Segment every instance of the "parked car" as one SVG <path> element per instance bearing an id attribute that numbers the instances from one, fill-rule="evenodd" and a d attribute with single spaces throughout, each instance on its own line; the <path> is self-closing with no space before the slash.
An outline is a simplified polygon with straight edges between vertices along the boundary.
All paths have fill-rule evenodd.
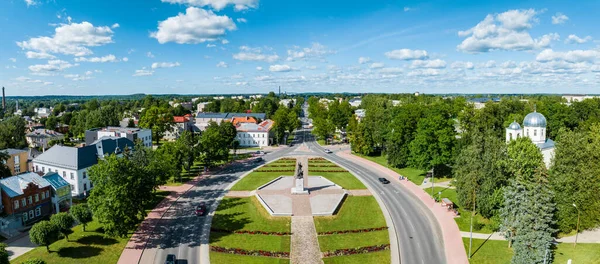
<path id="1" fill-rule="evenodd" d="M 177 260 L 175 255 L 173 254 L 168 254 L 165 261 L 165 264 L 176 264 L 176 262 Z"/>
<path id="2" fill-rule="evenodd" d="M 259 155 L 264 155 L 267 154 L 263 151 L 256 151 L 256 154 Z"/>
<path id="3" fill-rule="evenodd" d="M 329 149 L 324 149 L 324 152 L 328 154 L 334 153 Z"/>
<path id="4" fill-rule="evenodd" d="M 201 216 L 205 215 L 206 211 L 206 204 L 204 203 L 199 204 L 201 205 L 196 206 L 195 211 L 195 215 L 200 216 Z"/>
<path id="5" fill-rule="evenodd" d="M 388 180 L 385 178 L 378 178 L 379 181 L 383 184 L 389 184 L 390 183 L 389 180 Z"/>

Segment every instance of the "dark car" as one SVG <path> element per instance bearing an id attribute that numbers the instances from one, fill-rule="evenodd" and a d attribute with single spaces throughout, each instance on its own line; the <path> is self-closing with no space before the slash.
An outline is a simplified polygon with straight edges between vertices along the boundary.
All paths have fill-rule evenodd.
<path id="1" fill-rule="evenodd" d="M 263 158 L 261 157 L 259 157 L 255 159 L 254 160 L 255 163 L 259 163 L 263 161 Z"/>
<path id="2" fill-rule="evenodd" d="M 168 254 L 165 261 L 165 264 L 176 264 L 176 262 L 177 260 L 175 255 L 173 254 Z"/>
<path id="3" fill-rule="evenodd" d="M 201 216 L 205 215 L 206 211 L 206 205 L 203 203 L 199 204 L 201 205 L 196 206 L 195 211 L 195 215 L 200 216 Z"/>
<path id="4" fill-rule="evenodd" d="M 378 178 L 379 181 L 383 184 L 389 184 L 390 183 L 389 180 L 388 180 L 385 178 Z"/>

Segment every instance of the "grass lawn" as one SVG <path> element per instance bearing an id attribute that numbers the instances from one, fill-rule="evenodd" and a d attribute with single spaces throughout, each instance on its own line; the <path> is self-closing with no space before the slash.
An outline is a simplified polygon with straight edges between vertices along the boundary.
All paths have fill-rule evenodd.
<path id="1" fill-rule="evenodd" d="M 346 234 L 330 235 L 323 235 L 318 237 L 320 248 L 322 252 L 339 249 L 354 248 L 362 247 L 385 244 L 389 244 L 389 235 L 388 230 L 384 230 L 380 231 L 363 233 Z"/>
<path id="2" fill-rule="evenodd" d="M 84 262 L 87 264 L 99 264 L 116 263 L 129 239 L 129 236 L 125 238 L 105 238 L 101 231 L 101 226 L 95 221 L 88 224 L 85 232 L 81 231 L 83 226 L 79 225 L 73 228 L 74 233 L 69 236 L 70 243 L 64 239 L 54 242 L 50 247 L 51 253 L 48 254 L 45 247 L 38 247 L 11 261 L 11 263 L 22 263 L 32 258 L 37 258 L 42 259 L 48 263 L 58 264 L 79 263 Z"/>
<path id="3" fill-rule="evenodd" d="M 369 160 L 379 164 L 388 168 L 403 176 L 407 177 L 410 181 L 418 185 L 421 185 L 426 175 L 426 171 L 414 168 L 401 168 L 401 169 L 393 167 L 389 167 L 385 156 L 369 156 L 361 155 L 357 153 L 352 153 L 355 155 Z"/>
<path id="4" fill-rule="evenodd" d="M 278 232 L 290 232 L 291 228 L 291 217 L 273 217 L 268 214 L 256 199 L 255 197 L 239 198 L 228 198 L 226 197 L 220 202 L 212 222 L 212 228 L 221 229 L 232 231 L 237 230 L 256 230 Z"/>
<path id="5" fill-rule="evenodd" d="M 441 192 L 441 198 L 448 198 L 455 204 L 455 208 L 458 208 L 459 213 L 461 217 L 454 218 L 458 226 L 460 231 L 470 231 L 471 219 L 471 211 L 464 208 L 458 203 L 457 194 L 455 189 L 451 189 L 444 187 L 434 187 L 434 193 L 436 200 L 439 196 L 438 193 Z M 495 232 L 491 227 L 493 221 L 484 217 L 479 214 L 476 214 L 473 219 L 473 223 L 480 223 L 478 224 L 474 224 L 474 232 L 488 234 Z M 427 188 L 423 190 L 431 195 L 431 188 Z"/>
<path id="6" fill-rule="evenodd" d="M 510 263 L 513 253 L 512 249 L 508 248 L 508 241 L 494 241 L 490 240 L 486 241 L 482 239 L 473 239 L 472 256 L 470 263 L 475 264 L 483 264 Z M 600 244 L 583 244 L 579 243 L 575 249 L 572 243 L 559 243 L 553 253 L 554 257 L 553 263 L 567 263 L 568 259 L 572 259 L 572 263 L 581 264 L 596 264 L 600 263 Z M 463 238 L 463 243 L 468 254 L 469 238 Z"/>
<path id="7" fill-rule="evenodd" d="M 180 177 L 174 178 L 169 179 L 165 185 L 170 186 L 179 186 L 191 180 L 197 176 L 202 172 L 203 167 L 201 163 L 199 162 L 193 162 L 195 163 L 191 166 L 189 171 L 186 171 L 184 168 L 180 174 Z"/>
<path id="8" fill-rule="evenodd" d="M 341 256 L 337 257 L 323 258 L 324 264 L 363 264 L 372 263 L 383 264 L 391 262 L 391 254 L 389 250 L 373 253 L 361 254 L 349 256 Z"/>
<path id="9" fill-rule="evenodd" d="M 290 236 L 278 236 L 258 235 L 238 234 L 234 234 L 211 232 L 210 239 L 211 245 L 232 248 L 240 248 L 250 250 L 262 250 L 284 252 L 290 252 L 290 246 L 291 240 Z"/>
<path id="10" fill-rule="evenodd" d="M 359 180 L 355 176 L 348 172 L 309 172 L 309 176 L 322 176 L 327 179 L 339 185 L 343 188 L 348 190 L 361 189 L 367 189 L 365 185 Z"/>
<path id="11" fill-rule="evenodd" d="M 252 191 L 274 179 L 280 176 L 293 176 L 293 171 L 289 172 L 253 172 L 247 175 L 234 185 L 231 189 L 233 191 Z"/>
<path id="12" fill-rule="evenodd" d="M 322 146 L 326 146 L 327 145 L 324 139 L 320 139 L 316 141 L 318 142 L 317 143 Z"/>
<path id="13" fill-rule="evenodd" d="M 370 196 L 348 196 L 343 203 L 341 208 L 337 214 L 333 216 L 326 216 L 314 217 L 317 232 L 358 229 L 382 227 L 383 226 L 387 226 L 385 220 L 378 204 L 374 197 Z"/>
<path id="14" fill-rule="evenodd" d="M 252 264 L 289 264 L 291 260 L 287 259 L 281 259 L 265 257 L 247 256 L 228 254 L 223 253 L 211 252 L 210 255 L 210 263 L 221 264 L 237 263 Z"/>

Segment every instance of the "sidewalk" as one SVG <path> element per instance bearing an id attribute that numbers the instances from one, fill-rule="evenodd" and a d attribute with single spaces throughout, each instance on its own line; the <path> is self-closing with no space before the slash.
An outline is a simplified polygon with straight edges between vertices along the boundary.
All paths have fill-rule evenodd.
<path id="1" fill-rule="evenodd" d="M 37 247 L 37 246 L 30 241 L 28 232 L 24 232 L 14 237 L 10 238 L 3 242 L 9 246 L 6 249 L 9 255 L 9 260 L 12 260 L 30 251 Z"/>
<path id="2" fill-rule="evenodd" d="M 455 187 L 451 185 L 451 181 L 446 181 L 444 182 L 434 182 L 434 187 L 442 187 L 450 189 L 455 189 Z M 424 189 L 431 188 L 431 182 L 425 180 L 420 186 L 421 189 Z"/>
<path id="3" fill-rule="evenodd" d="M 581 232 L 577 238 L 577 243 L 600 243 L 600 228 L 595 230 L 588 230 Z M 501 240 L 505 240 L 504 236 L 499 232 L 495 232 L 492 234 L 473 233 L 473 238 L 478 239 Z M 575 235 L 566 237 L 556 239 L 557 242 L 562 243 L 575 243 Z M 461 231 L 461 235 L 466 238 L 470 237 L 470 232 L 465 232 Z"/>
<path id="4" fill-rule="evenodd" d="M 432 198 L 417 185 L 409 181 L 403 181 L 399 180 L 399 174 L 376 163 L 353 155 L 348 151 L 343 151 L 336 154 L 339 156 L 351 161 L 376 170 L 386 176 L 391 182 L 392 180 L 402 185 L 424 203 L 426 207 L 430 209 L 440 226 L 440 229 L 442 233 L 444 249 L 447 263 L 452 264 L 461 264 L 468 263 L 467 255 L 463 243 L 460 231 L 454 220 L 454 214 L 435 202 Z"/>

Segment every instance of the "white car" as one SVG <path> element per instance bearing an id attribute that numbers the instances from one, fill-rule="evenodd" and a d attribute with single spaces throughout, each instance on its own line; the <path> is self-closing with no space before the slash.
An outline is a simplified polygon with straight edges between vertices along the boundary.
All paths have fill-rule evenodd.
<path id="1" fill-rule="evenodd" d="M 332 151 L 328 149 L 324 149 L 324 152 L 328 154 L 334 153 Z"/>

